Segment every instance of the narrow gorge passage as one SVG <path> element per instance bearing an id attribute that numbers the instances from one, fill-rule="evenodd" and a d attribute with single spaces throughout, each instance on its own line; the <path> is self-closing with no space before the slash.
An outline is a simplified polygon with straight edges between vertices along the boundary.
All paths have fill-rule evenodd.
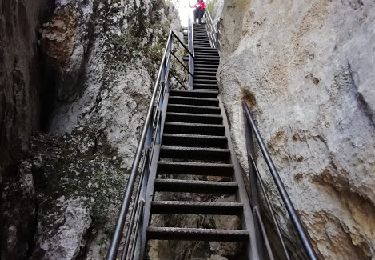
<path id="1" fill-rule="evenodd" d="M 145 215 L 153 214 L 170 214 L 179 215 L 183 214 L 230 215 L 239 218 L 241 223 L 239 229 L 207 228 L 166 226 L 154 226 L 152 222 L 147 228 L 147 240 L 178 240 L 201 241 L 242 242 L 242 257 L 254 259 L 258 258 L 256 247 L 253 219 L 248 198 L 238 164 L 231 148 L 229 130 L 224 109 L 218 97 L 216 73 L 220 58 L 216 49 L 212 48 L 204 25 L 194 25 L 194 89 L 189 91 L 180 91 L 172 90 L 169 95 L 162 140 L 156 174 L 150 176 L 149 183 L 153 183 L 149 189 L 146 198 L 155 198 L 151 201 L 146 201 Z M 174 196 L 175 201 L 158 200 L 155 195 L 159 193 L 188 193 L 185 197 Z M 234 194 L 234 202 L 221 202 L 217 199 Z M 192 194 L 210 194 L 202 201 Z"/>

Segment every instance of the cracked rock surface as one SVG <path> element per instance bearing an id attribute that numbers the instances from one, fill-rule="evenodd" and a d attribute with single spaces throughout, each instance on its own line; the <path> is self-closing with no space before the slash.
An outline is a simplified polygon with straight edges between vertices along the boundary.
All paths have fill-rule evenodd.
<path id="1" fill-rule="evenodd" d="M 230 119 L 232 134 L 241 163 L 246 168 L 241 99 L 247 101 L 250 106 L 265 141 L 293 202 L 310 234 L 318 255 L 325 259 L 373 259 L 375 252 L 375 129 L 374 119 L 375 103 L 374 72 L 375 6 L 373 1 L 267 1 L 238 1 L 225 1 L 220 23 L 222 34 L 221 62 L 218 75 L 221 92 Z M 264 162 L 259 159 L 259 165 L 264 175 L 267 171 Z"/>
<path id="2" fill-rule="evenodd" d="M 72 0 L 51 1 L 54 8 L 50 18 L 39 29 L 39 47 L 46 69 L 48 112 L 48 133 L 35 133 L 24 152 L 26 157 L 11 177 L 4 179 L 2 193 L 2 220 L 7 233 L 2 238 L 6 243 L 2 245 L 2 259 L 22 259 L 26 257 L 33 259 L 104 259 L 112 234 L 123 192 L 153 88 L 153 84 L 159 67 L 167 35 L 171 27 L 176 31 L 180 30 L 179 22 L 172 6 L 165 2 L 157 0 L 129 1 L 112 0 L 108 1 L 90 0 L 86 1 Z M 26 236 L 20 232 L 22 226 L 27 232 Z M 15 251 L 19 255 L 12 255 Z"/>

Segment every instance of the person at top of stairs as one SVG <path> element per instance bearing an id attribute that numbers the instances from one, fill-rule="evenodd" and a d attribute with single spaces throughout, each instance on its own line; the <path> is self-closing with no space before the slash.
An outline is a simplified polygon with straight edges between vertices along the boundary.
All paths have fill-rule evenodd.
<path id="1" fill-rule="evenodd" d="M 206 5 L 203 0 L 197 0 L 197 3 L 193 6 L 189 6 L 195 8 L 193 12 L 194 16 L 194 22 L 195 24 L 198 19 L 198 24 L 201 24 L 201 19 L 202 19 L 205 12 L 206 6 Z"/>

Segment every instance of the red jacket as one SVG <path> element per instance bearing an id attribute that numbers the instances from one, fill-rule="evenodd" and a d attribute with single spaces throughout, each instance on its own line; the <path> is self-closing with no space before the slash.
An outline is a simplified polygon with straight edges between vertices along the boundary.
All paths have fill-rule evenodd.
<path id="1" fill-rule="evenodd" d="M 196 7 L 200 7 L 200 10 L 204 10 L 206 8 L 206 4 L 202 1 L 202 2 L 197 3 L 194 5 L 194 9 Z"/>

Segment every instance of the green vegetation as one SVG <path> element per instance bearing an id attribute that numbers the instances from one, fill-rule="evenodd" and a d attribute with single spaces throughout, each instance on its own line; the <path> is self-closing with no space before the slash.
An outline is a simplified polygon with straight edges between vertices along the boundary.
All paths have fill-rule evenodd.
<path id="1" fill-rule="evenodd" d="M 207 7 L 207 8 L 211 15 L 212 13 L 213 15 L 213 11 L 215 6 L 217 2 L 217 0 L 210 0 L 209 2 L 208 0 Z"/>

